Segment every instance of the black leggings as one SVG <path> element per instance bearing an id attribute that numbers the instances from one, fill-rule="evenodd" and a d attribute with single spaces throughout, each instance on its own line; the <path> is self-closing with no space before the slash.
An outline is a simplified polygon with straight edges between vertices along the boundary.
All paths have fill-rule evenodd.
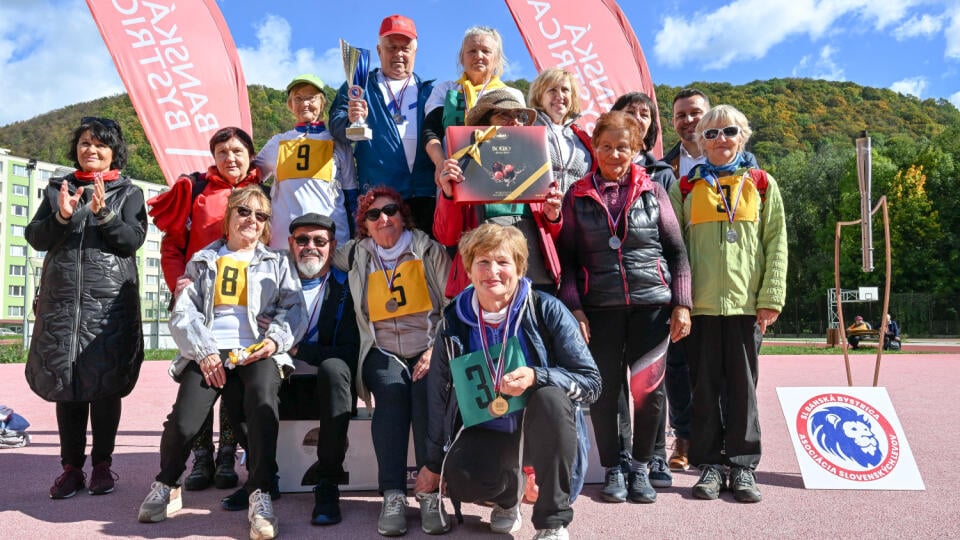
<path id="1" fill-rule="evenodd" d="M 112 463 L 112 456 L 121 415 L 121 395 L 117 395 L 89 402 L 57 402 L 56 413 L 61 449 L 61 465 L 71 465 L 79 469 L 83 467 L 85 459 L 87 423 L 89 418 L 93 439 L 91 451 L 91 460 L 94 466 L 104 462 Z"/>

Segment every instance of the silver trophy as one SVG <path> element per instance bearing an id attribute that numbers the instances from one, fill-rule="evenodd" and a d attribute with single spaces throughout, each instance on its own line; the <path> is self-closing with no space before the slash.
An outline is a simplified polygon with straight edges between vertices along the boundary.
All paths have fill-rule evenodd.
<path id="1" fill-rule="evenodd" d="M 346 41 L 340 39 L 341 52 L 346 79 L 348 86 L 348 96 L 351 101 L 364 100 L 364 90 L 369 74 L 370 50 L 350 46 Z M 364 141 L 372 139 L 372 131 L 363 120 L 358 120 L 346 128 L 346 137 L 353 141 Z"/>

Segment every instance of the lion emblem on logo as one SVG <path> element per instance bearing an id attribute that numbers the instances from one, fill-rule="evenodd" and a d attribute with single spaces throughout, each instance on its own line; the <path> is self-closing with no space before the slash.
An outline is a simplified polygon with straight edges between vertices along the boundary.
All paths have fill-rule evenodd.
<path id="1" fill-rule="evenodd" d="M 811 418 L 812 436 L 823 450 L 841 459 L 855 462 L 865 468 L 872 467 L 882 462 L 883 458 L 883 453 L 880 449 L 878 440 L 873 431 L 869 419 L 857 410 L 842 406 L 830 406 L 814 413 Z"/>

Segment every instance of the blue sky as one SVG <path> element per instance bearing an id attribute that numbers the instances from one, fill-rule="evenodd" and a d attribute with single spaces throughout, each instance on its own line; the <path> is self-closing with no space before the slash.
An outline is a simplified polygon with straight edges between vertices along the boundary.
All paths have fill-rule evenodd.
<path id="1" fill-rule="evenodd" d="M 853 82 L 926 98 L 945 98 L 960 108 L 960 0 L 804 0 L 662 1 L 620 0 L 620 4 L 634 28 L 646 56 L 654 82 L 680 87 L 698 81 L 741 83 L 772 78 L 801 77 Z M 344 80 L 337 39 L 342 37 L 355 46 L 374 49 L 380 20 L 398 10 L 415 20 L 421 40 L 415 70 L 423 76 L 442 80 L 456 78 L 456 54 L 464 29 L 478 23 L 500 29 L 510 63 L 505 78 L 535 78 L 536 72 L 505 4 L 498 0 L 451 1 L 321 0 L 307 1 L 217 0 L 241 54 L 246 81 L 281 88 L 297 73 L 312 72 L 334 87 Z M 1 0 L 0 11 L 0 126 L 71 104 L 125 91 L 83 0 Z M 172 0 L 154 0 L 165 5 Z"/>

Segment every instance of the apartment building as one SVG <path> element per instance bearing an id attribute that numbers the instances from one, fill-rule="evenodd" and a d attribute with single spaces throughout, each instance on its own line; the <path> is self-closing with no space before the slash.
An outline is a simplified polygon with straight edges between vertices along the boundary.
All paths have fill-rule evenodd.
<path id="1" fill-rule="evenodd" d="M 0 333 L 12 331 L 22 335 L 24 320 L 32 323 L 34 315 L 31 308 L 43 263 L 45 252 L 36 252 L 25 240 L 25 229 L 39 206 L 43 191 L 50 178 L 72 172 L 73 168 L 12 155 L 9 150 L 0 147 L 0 261 Z M 160 231 L 150 222 L 144 246 L 137 253 L 146 346 L 151 349 L 162 343 L 161 334 L 166 334 L 167 306 L 171 297 L 162 277 L 160 265 Z M 133 180 L 134 184 L 143 190 L 145 199 L 158 195 L 166 186 Z"/>

